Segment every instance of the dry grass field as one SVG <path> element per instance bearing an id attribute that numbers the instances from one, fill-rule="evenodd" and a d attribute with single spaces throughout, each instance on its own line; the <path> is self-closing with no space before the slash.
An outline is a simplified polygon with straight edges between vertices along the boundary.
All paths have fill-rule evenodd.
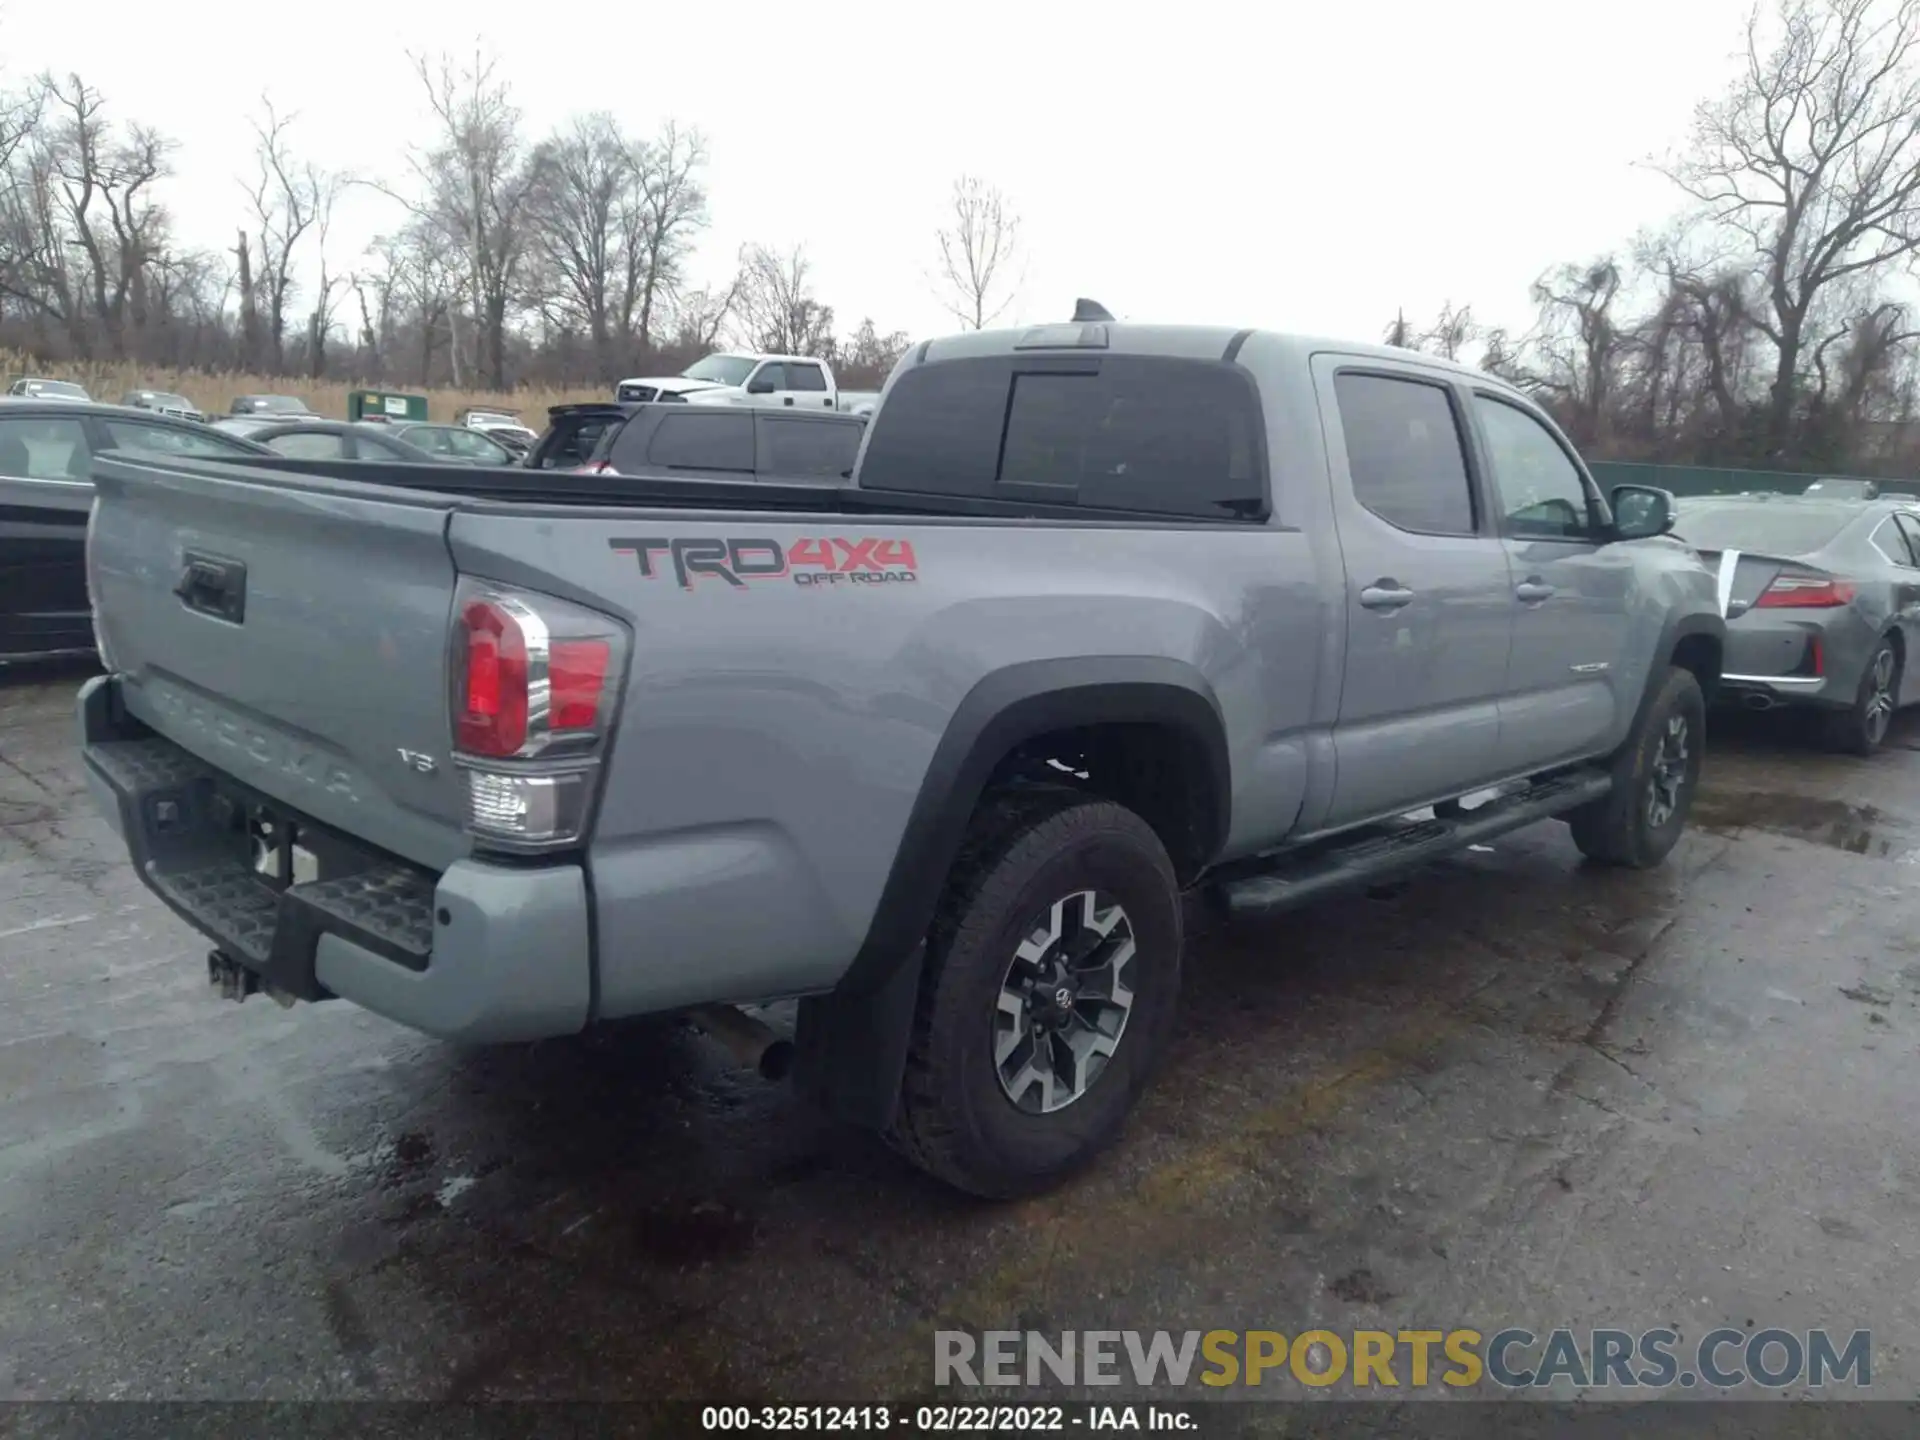
<path id="1" fill-rule="evenodd" d="M 359 387 L 343 383 L 241 373 L 206 374 L 140 367 L 124 362 L 40 365 L 21 353 L 0 351 L 0 387 L 26 375 L 75 381 L 83 385 L 95 400 L 116 404 L 126 392 L 143 388 L 182 394 L 209 415 L 225 414 L 236 395 L 268 393 L 300 397 L 317 415 L 345 418 L 349 391 Z M 610 398 L 606 388 L 525 388 L 508 393 L 443 389 L 428 389 L 429 415 L 434 421 L 451 421 L 460 409 L 471 406 L 505 407 L 517 410 L 523 421 L 538 430 L 543 427 L 546 408 L 556 404 Z M 419 394 L 409 385 L 395 385 L 392 389 Z"/>

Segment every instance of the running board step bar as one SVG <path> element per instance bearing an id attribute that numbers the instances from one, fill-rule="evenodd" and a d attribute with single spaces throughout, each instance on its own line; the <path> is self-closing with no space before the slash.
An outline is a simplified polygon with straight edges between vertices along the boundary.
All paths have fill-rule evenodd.
<path id="1" fill-rule="evenodd" d="M 1373 884 L 1417 868 L 1476 843 L 1560 814 L 1606 796 L 1612 785 L 1610 772 L 1584 769 L 1534 783 L 1448 818 L 1401 822 L 1384 833 L 1371 827 L 1357 838 L 1341 839 L 1249 862 L 1250 868 L 1236 866 L 1206 886 L 1210 897 L 1232 915 L 1268 914 L 1304 904 L 1336 891 Z"/>

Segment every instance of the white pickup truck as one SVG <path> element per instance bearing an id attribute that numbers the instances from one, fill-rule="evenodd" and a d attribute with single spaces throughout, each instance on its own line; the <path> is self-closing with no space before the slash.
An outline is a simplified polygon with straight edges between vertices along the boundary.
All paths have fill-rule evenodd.
<path id="1" fill-rule="evenodd" d="M 678 376 L 628 378 L 618 383 L 615 399 L 622 402 L 681 401 L 692 403 L 747 405 L 836 410 L 859 414 L 871 413 L 878 394 L 839 391 L 831 366 L 816 357 L 718 352 L 692 364 Z"/>

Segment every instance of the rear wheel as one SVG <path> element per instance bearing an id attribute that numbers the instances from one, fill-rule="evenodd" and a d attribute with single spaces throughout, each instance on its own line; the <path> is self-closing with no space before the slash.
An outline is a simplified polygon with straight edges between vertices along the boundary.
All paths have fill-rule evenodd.
<path id="1" fill-rule="evenodd" d="M 983 1196 L 1008 1197 L 1043 1189 L 1086 1162 L 1115 1138 L 1166 1047 L 1175 1013 L 1182 932 L 1178 884 L 1163 846 L 1146 822 L 1120 805 L 1065 793 L 994 802 L 977 821 L 932 931 L 892 1143 L 913 1162 L 950 1185 Z"/>
<path id="2" fill-rule="evenodd" d="M 1650 868 L 1662 862 L 1683 833 L 1700 772 L 1705 731 L 1705 703 L 1697 678 L 1684 668 L 1670 667 L 1642 716 L 1633 736 L 1614 759 L 1612 789 L 1602 798 L 1568 815 L 1575 844 L 1585 856 L 1598 863 L 1634 868 Z"/>
<path id="3" fill-rule="evenodd" d="M 1872 755 L 1882 745 L 1890 728 L 1895 711 L 1901 676 L 1900 658 L 1891 641 L 1884 638 L 1870 657 L 1852 705 L 1844 710 L 1828 713 L 1825 718 L 1827 740 L 1835 749 L 1862 756 Z"/>

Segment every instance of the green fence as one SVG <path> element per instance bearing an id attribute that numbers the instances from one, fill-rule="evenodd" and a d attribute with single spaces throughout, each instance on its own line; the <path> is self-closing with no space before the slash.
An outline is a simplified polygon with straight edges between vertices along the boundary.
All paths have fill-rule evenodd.
<path id="1" fill-rule="evenodd" d="M 1681 497 L 1752 492 L 1799 494 L 1816 479 L 1870 479 L 1885 494 L 1920 495 L 1920 481 L 1849 476 L 1831 473 L 1810 473 L 1603 461 L 1590 463 L 1589 468 L 1602 489 L 1609 491 L 1618 484 L 1631 483 L 1656 486 Z"/>

